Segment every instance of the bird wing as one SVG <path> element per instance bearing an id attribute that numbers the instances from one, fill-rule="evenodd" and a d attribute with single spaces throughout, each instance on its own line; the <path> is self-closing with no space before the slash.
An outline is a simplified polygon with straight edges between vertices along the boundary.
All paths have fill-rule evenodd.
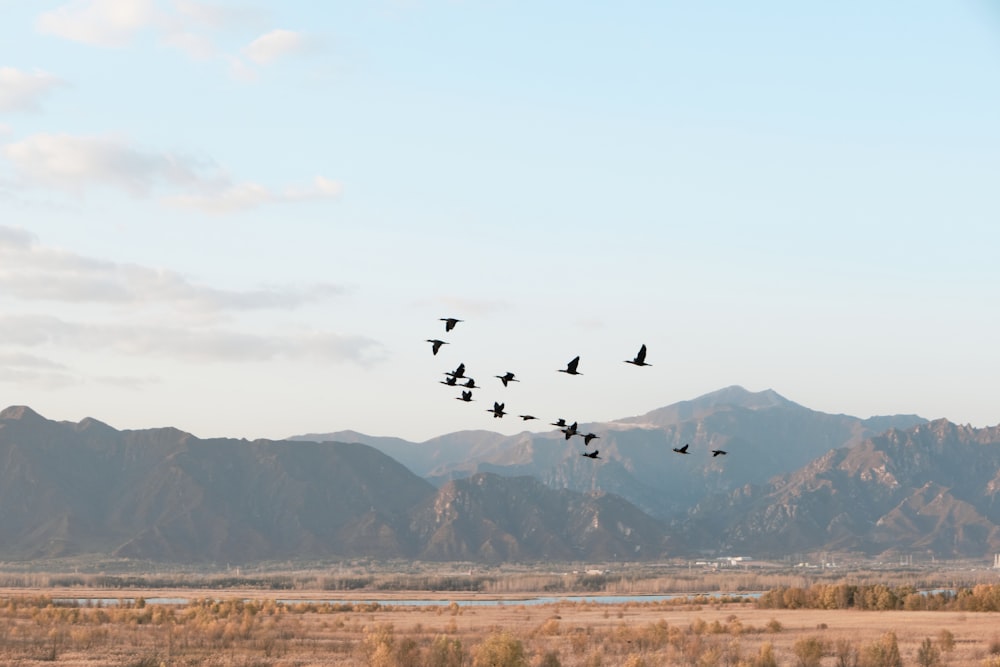
<path id="1" fill-rule="evenodd" d="M 566 369 L 570 372 L 575 372 L 577 368 L 580 359 L 579 355 L 572 360 L 568 364 Z"/>
<path id="2" fill-rule="evenodd" d="M 643 344 L 640 349 L 636 357 L 635 361 L 639 363 L 643 363 L 645 359 L 647 350 L 645 344 Z"/>

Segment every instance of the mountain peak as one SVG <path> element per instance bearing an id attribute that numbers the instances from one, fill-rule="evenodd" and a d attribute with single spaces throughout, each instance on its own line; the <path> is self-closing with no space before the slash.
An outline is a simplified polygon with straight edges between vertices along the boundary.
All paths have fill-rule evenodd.
<path id="1" fill-rule="evenodd" d="M 732 385 L 698 397 L 689 402 L 706 407 L 713 407 L 727 404 L 750 409 L 755 409 L 789 405 L 793 403 L 770 388 L 757 392 L 752 392 L 739 385 Z"/>
<path id="2" fill-rule="evenodd" d="M 689 400 L 683 401 L 649 412 L 644 415 L 616 420 L 617 422 L 637 424 L 643 423 L 658 426 L 677 423 L 684 420 L 700 418 L 721 408 L 733 407 L 751 410 L 759 410 L 780 407 L 801 407 L 771 389 L 756 392 L 752 392 L 739 385 L 732 385 Z"/>
<path id="3" fill-rule="evenodd" d="M 0 420 L 5 420 L 15 421 L 13 420 L 36 422 L 45 421 L 45 418 L 40 415 L 29 407 L 25 406 L 11 406 L 0 412 Z"/>

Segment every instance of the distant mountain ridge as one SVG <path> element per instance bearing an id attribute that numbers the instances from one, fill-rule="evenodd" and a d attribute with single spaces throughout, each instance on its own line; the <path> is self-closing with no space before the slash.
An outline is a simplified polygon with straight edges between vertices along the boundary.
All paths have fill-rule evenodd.
<path id="1" fill-rule="evenodd" d="M 915 415 L 897 415 L 865 419 L 812 411 L 770 390 L 751 392 L 739 386 L 730 386 L 688 401 L 684 401 L 637 416 L 601 423 L 582 423 L 580 432 L 595 432 L 601 437 L 594 442 L 605 461 L 598 467 L 580 458 L 581 440 L 577 437 L 568 442 L 557 429 L 542 433 L 522 433 L 510 437 L 484 431 L 461 431 L 418 443 L 343 432 L 297 436 L 291 439 L 326 440 L 352 440 L 374 446 L 435 484 L 485 471 L 507 476 L 533 475 L 551 487 L 586 492 L 597 488 L 620 495 L 660 520 L 670 520 L 710 493 L 725 493 L 749 484 L 763 484 L 773 476 L 791 472 L 832 449 L 856 444 L 889 428 L 907 428 L 927 421 Z M 694 456 L 678 457 L 670 450 L 689 442 Z M 706 452 L 717 447 L 731 452 L 731 458 L 712 459 Z"/>
<path id="2" fill-rule="evenodd" d="M 709 536 L 724 548 L 774 555 L 779 547 L 782 551 L 825 549 L 875 553 L 892 552 L 929 553 L 941 558 L 977 556 L 1000 551 L 1000 426 L 980 429 L 956 425 L 943 419 L 906 430 L 892 429 L 852 447 L 833 450 L 804 468 L 760 486 L 749 485 L 725 497 L 711 497 L 694 507 L 684 525 L 684 537 L 696 543 Z"/>
<path id="3" fill-rule="evenodd" d="M 343 438 L 373 443 L 202 439 L 173 428 L 121 431 L 90 417 L 77 423 L 50 421 L 22 405 L 0 411 L 0 559 L 17 560 L 95 553 L 189 564 L 359 557 L 474 561 L 637 560 L 734 551 L 763 557 L 817 549 L 875 554 L 920 551 L 943 557 L 979 557 L 1000 550 L 1000 427 L 977 429 L 906 415 L 861 419 L 812 411 L 769 391 L 755 393 L 732 387 L 642 415 L 600 424 L 581 424 L 581 430 L 599 432 L 602 461 L 581 458 L 582 443 L 556 431 L 505 436 L 487 431 L 456 432 L 418 443 L 346 432 Z M 396 448 L 424 477 L 375 447 Z M 670 448 L 689 441 L 690 455 L 675 455 Z M 731 453 L 713 459 L 708 450 L 719 447 Z"/>
<path id="4" fill-rule="evenodd" d="M 119 431 L 90 417 L 78 423 L 50 421 L 21 405 L 0 412 L 0 559 L 18 560 L 94 553 L 184 563 L 239 562 L 280 559 L 350 557 L 442 559 L 457 555 L 487 561 L 510 557 L 533 560 L 587 553 L 588 545 L 607 545 L 624 560 L 656 556 L 664 527 L 621 499 L 545 489 L 537 481 L 481 475 L 438 489 L 379 451 L 364 444 L 221 439 L 202 440 L 173 428 Z M 524 505 L 545 510 L 511 513 L 511 500 L 520 494 Z M 579 538 L 566 528 L 585 520 L 594 525 Z"/>

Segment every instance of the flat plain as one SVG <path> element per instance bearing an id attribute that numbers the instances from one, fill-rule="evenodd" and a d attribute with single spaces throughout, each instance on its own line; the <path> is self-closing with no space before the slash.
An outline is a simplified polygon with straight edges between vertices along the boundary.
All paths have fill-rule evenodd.
<path id="1" fill-rule="evenodd" d="M 722 602 L 704 598 L 664 601 L 525 603 L 536 594 L 516 595 L 411 592 L 334 592 L 323 590 L 268 591 L 233 589 L 136 589 L 112 591 L 74 587 L 31 590 L 23 588 L 0 589 L 0 664 L 27 667 L 55 665 L 151 667 L 155 665 L 211 665 L 240 667 L 381 666 L 537 665 L 541 666 L 688 665 L 703 667 L 769 667 L 788 664 L 804 667 L 874 667 L 878 665 L 1000 667 L 1000 616 L 993 612 L 759 609 L 754 601 Z M 429 604 L 392 604 L 405 598 L 425 599 Z M 107 600 L 101 604 L 73 602 L 91 599 Z M 502 598 L 503 604 L 480 604 Z"/>

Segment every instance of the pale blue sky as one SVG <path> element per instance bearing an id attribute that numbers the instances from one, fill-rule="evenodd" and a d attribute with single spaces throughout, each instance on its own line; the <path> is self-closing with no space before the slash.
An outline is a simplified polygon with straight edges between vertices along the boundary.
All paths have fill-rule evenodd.
<path id="1" fill-rule="evenodd" d="M 633 2 L 605 3 L 403 0 L 358 2 L 202 2 L 195 0 L 75 0 L 68 3 L 0 1 L 0 404 L 28 404 L 52 419 L 96 417 L 122 429 L 174 425 L 200 436 L 273 437 L 345 429 L 418 440 L 465 428 L 522 431 L 520 419 L 492 419 L 484 410 L 500 399 L 511 412 L 588 422 L 631 416 L 732 384 L 778 392 L 813 409 L 862 416 L 906 411 L 982 426 L 998 423 L 1000 237 L 1000 5 L 986 0 L 854 2 Z M 484 387 L 469 406 L 436 381 L 461 361 Z M 648 344 L 651 369 L 625 366 L 642 342 Z M 579 353 L 582 378 L 554 372 Z M 511 370 L 524 381 L 505 390 L 493 376 Z M 445 336 L 439 316 L 467 320 Z M 450 340 L 435 358 L 424 338 Z"/>

